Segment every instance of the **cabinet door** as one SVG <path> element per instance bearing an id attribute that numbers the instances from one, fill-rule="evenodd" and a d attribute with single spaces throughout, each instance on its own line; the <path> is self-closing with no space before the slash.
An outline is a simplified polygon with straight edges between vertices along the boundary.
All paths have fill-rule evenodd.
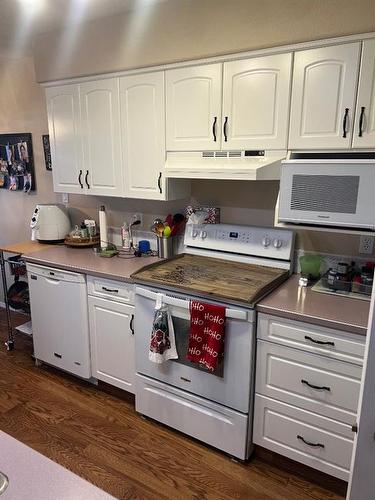
<path id="1" fill-rule="evenodd" d="M 235 61 L 224 63 L 223 96 L 223 119 L 226 124 L 225 133 L 222 137 L 222 149 L 286 149 L 288 128 L 292 53 Z"/>
<path id="2" fill-rule="evenodd" d="M 212 150 L 220 150 L 221 134 L 221 103 L 222 81 L 222 64 L 212 64 L 208 65 L 177 69 L 166 71 L 166 122 L 167 151 L 186 151 L 207 149 Z"/>
<path id="3" fill-rule="evenodd" d="M 122 152 L 124 175 L 124 195 L 130 197 L 152 199 L 165 199 L 165 190 L 162 185 L 163 181 L 162 177 L 165 161 L 165 115 L 164 92 L 164 72 L 157 72 L 120 78 L 120 102 L 121 124 Z"/>
<path id="4" fill-rule="evenodd" d="M 52 169 L 54 189 L 55 192 L 80 193 L 85 191 L 82 181 L 82 144 L 80 134 L 80 116 L 79 87 L 77 84 L 46 88 L 46 94 L 51 154 L 53 166 L 53 171 Z"/>
<path id="5" fill-rule="evenodd" d="M 360 148 L 375 148 L 375 39 L 363 41 L 363 49 L 360 73 L 358 95 L 356 112 L 356 116 L 353 135 L 353 147 Z"/>
<path id="6" fill-rule="evenodd" d="M 346 44 L 297 52 L 295 56 L 292 96 L 289 147 L 293 149 L 310 148 L 350 148 L 353 128 L 354 112 L 360 48 L 360 43 Z"/>
<path id="7" fill-rule="evenodd" d="M 123 196 L 123 190 L 121 155 L 119 112 L 119 82 L 117 78 L 82 83 L 80 88 L 84 161 L 84 182 L 88 194 L 111 196 Z"/>
<path id="8" fill-rule="evenodd" d="M 98 379 L 130 392 L 134 393 L 135 361 L 133 324 L 134 322 L 134 307 L 124 304 L 104 299 L 89 296 L 89 312 L 92 374 Z"/>

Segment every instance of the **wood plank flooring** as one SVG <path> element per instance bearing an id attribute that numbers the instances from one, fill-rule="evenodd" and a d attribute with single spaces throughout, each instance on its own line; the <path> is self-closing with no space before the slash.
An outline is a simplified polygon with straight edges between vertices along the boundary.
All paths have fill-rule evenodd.
<path id="1" fill-rule="evenodd" d="M 4 311 L 0 309 L 0 429 L 96 485 L 119 499 L 175 499 L 217 500 L 232 499 L 267 500 L 338 500 L 344 498 L 345 484 L 327 476 L 310 471 L 314 482 L 307 481 L 294 462 L 276 459 L 273 454 L 261 453 L 246 464 L 232 462 L 227 456 L 152 421 L 141 419 L 134 411 L 132 398 L 119 391 L 113 390 L 105 386 L 99 388 L 48 367 L 36 368 L 31 358 L 32 350 L 32 339 L 16 334 L 16 351 L 6 352 L 3 342 L 6 335 Z M 23 322 L 25 317 L 14 316 L 18 322 Z"/>

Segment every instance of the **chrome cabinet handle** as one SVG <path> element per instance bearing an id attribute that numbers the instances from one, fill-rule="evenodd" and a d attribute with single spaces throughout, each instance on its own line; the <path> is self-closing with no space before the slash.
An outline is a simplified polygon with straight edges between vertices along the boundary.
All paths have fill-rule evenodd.
<path id="1" fill-rule="evenodd" d="M 305 335 L 307 336 L 304 336 L 305 339 L 310 341 L 316 344 L 322 345 L 326 345 L 335 346 L 335 343 L 331 341 L 322 341 L 314 339 L 312 337 Z"/>
<path id="2" fill-rule="evenodd" d="M 212 128 L 213 139 L 215 143 L 217 141 L 216 130 L 217 121 L 217 117 L 215 115 Z"/>
<path id="3" fill-rule="evenodd" d="M 343 136 L 341 137 L 346 138 L 347 136 L 347 124 L 348 118 L 349 108 L 345 108 L 345 111 L 343 121 Z"/>
<path id="4" fill-rule="evenodd" d="M 317 390 L 324 390 L 329 392 L 331 391 L 330 387 L 326 386 L 317 386 L 313 384 L 312 384 L 307 381 L 303 379 L 301 379 L 301 383 L 306 385 L 311 388 Z"/>
<path id="5" fill-rule="evenodd" d="M 227 138 L 227 128 L 228 120 L 228 116 L 226 116 L 225 119 L 223 127 L 224 140 L 226 143 L 228 139 Z"/>
<path id="6" fill-rule="evenodd" d="M 358 136 L 361 137 L 363 136 L 363 123 L 364 119 L 365 107 L 362 106 L 361 109 L 360 117 L 359 122 L 359 129 Z"/>
<path id="7" fill-rule="evenodd" d="M 131 318 L 130 325 L 130 330 L 132 335 L 134 335 L 134 313 Z"/>
<path id="8" fill-rule="evenodd" d="M 79 172 L 78 181 L 80 185 L 81 189 L 83 189 L 84 185 L 83 187 L 82 180 L 82 175 L 83 171 L 81 169 Z"/>
<path id="9" fill-rule="evenodd" d="M 313 447 L 325 448 L 325 445 L 320 443 L 313 443 L 306 440 L 300 435 L 297 435 L 297 439 L 301 440 L 303 442 L 307 445 Z"/>
<path id="10" fill-rule="evenodd" d="M 88 189 L 90 189 L 90 184 L 89 186 L 88 179 L 89 172 L 90 171 L 86 170 L 85 178 L 85 182 L 86 184 Z"/>
<path id="11" fill-rule="evenodd" d="M 161 195 L 162 193 L 162 188 L 161 184 L 162 172 L 159 173 L 158 182 L 158 188 Z"/>

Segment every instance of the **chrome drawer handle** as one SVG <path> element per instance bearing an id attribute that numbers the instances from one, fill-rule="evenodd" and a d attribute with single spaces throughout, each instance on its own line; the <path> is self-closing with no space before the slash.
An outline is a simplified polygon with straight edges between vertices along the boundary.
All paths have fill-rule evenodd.
<path id="1" fill-rule="evenodd" d="M 313 447 L 322 448 L 324 449 L 325 447 L 325 445 L 320 443 L 313 443 L 306 440 L 301 436 L 299 435 L 297 435 L 297 439 L 301 440 L 304 443 L 309 446 Z"/>
<path id="2" fill-rule="evenodd" d="M 331 391 L 330 387 L 326 386 L 318 386 L 314 385 L 303 379 L 301 379 L 301 383 L 306 385 L 316 390 L 324 390 L 329 392 Z"/>
<path id="3" fill-rule="evenodd" d="M 102 289 L 107 292 L 114 293 L 119 293 L 119 290 L 106 288 L 105 286 L 102 286 Z"/>
<path id="4" fill-rule="evenodd" d="M 314 339 L 313 338 L 309 336 L 304 336 L 305 340 L 308 340 L 314 343 L 321 345 L 326 345 L 335 346 L 335 343 L 331 341 L 322 341 Z"/>

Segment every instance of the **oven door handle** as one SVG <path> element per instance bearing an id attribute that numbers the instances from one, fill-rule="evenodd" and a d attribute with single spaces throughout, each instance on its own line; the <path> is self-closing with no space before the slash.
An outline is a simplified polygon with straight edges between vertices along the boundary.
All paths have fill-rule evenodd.
<path id="1" fill-rule="evenodd" d="M 189 311 L 189 300 L 184 299 L 180 299 L 163 294 L 162 300 L 163 304 L 172 306 L 184 309 Z M 248 320 L 247 311 L 238 309 L 226 308 L 226 318 L 236 319 L 243 320 Z M 138 287 L 136 289 L 136 294 L 152 300 L 156 301 L 158 293 L 154 292 L 150 290 Z"/>

